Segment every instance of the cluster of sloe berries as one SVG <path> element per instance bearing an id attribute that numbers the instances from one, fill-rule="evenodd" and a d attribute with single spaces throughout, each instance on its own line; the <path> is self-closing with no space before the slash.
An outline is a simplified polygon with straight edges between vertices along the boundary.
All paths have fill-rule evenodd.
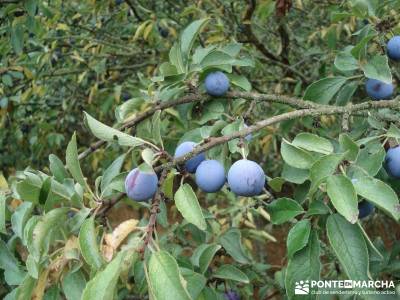
<path id="1" fill-rule="evenodd" d="M 380 81 L 376 79 L 368 79 L 365 84 L 366 91 L 369 96 L 375 100 L 380 100 L 389 99 L 393 95 L 394 89 L 394 85 L 391 83 L 387 83 Z M 391 38 L 387 44 L 387 53 L 388 57 L 394 61 L 400 61 L 400 36 L 395 36 Z"/>
<path id="2" fill-rule="evenodd" d="M 185 164 L 185 170 L 191 173 L 195 173 L 195 179 L 196 183 L 201 190 L 208 193 L 218 192 L 223 186 L 227 179 L 230 190 L 239 196 L 255 196 L 262 193 L 265 182 L 265 175 L 263 169 L 254 161 L 243 159 L 236 161 L 230 168 L 226 177 L 225 170 L 222 164 L 216 160 L 207 160 L 204 153 L 201 153 L 188 160 Z M 188 141 L 180 144 L 176 149 L 175 154 L 175 158 L 181 157 L 195 149 L 196 143 Z"/>
<path id="3" fill-rule="evenodd" d="M 214 193 L 220 191 L 227 180 L 230 190 L 239 196 L 255 196 L 261 194 L 263 190 L 265 182 L 265 175 L 263 170 L 260 165 L 253 161 L 245 159 L 238 160 L 231 166 L 226 177 L 224 166 L 218 160 L 208 160 L 204 153 L 199 153 L 185 162 L 184 167 L 186 171 L 195 175 L 195 181 L 198 187 L 203 191 L 207 193 Z M 128 197 L 136 201 L 144 201 L 153 197 L 157 190 L 158 178 L 155 172 L 151 171 L 145 171 L 135 168 L 127 176 L 125 182 L 125 187 Z M 178 145 L 175 151 L 174 158 L 179 158 L 194 150 L 197 144 L 191 141 L 187 141 Z"/>
<path id="4" fill-rule="evenodd" d="M 206 159 L 205 153 L 199 153 L 185 162 L 184 169 L 188 172 L 194 174 L 196 183 L 201 190 L 207 193 L 211 193 L 218 192 L 224 185 L 226 180 L 231 191 L 239 196 L 255 196 L 262 193 L 265 183 L 265 175 L 263 170 L 260 165 L 253 161 L 245 159 L 238 160 L 231 166 L 226 177 L 224 166 L 219 161 Z M 157 190 L 158 186 L 158 178 L 154 171 L 146 171 L 135 168 L 127 176 L 125 182 L 125 187 L 128 197 L 136 201 L 144 201 L 153 197 Z M 229 90 L 229 78 L 222 72 L 218 71 L 207 74 L 205 81 L 205 88 L 208 94 L 214 96 L 222 96 Z M 197 144 L 191 141 L 186 141 L 178 145 L 175 151 L 174 158 L 179 158 L 194 150 Z M 251 133 L 244 138 L 248 141 L 252 138 Z"/>

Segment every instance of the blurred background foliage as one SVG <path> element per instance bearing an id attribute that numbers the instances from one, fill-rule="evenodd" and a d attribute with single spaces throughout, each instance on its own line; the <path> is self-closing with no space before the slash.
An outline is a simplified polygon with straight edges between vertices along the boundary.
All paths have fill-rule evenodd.
<path id="1" fill-rule="evenodd" d="M 248 1 L 225 1 L 221 0 L 191 1 L 141 1 L 137 0 L 121 1 L 28 1 L 1 1 L 0 20 L 0 106 L 1 110 L 0 163 L 7 175 L 28 165 L 34 168 L 44 168 L 49 153 L 55 153 L 61 156 L 72 133 L 77 130 L 82 146 L 88 146 L 92 139 L 82 125 L 82 110 L 87 111 L 107 124 L 115 123 L 114 107 L 138 95 L 139 91 L 146 92 L 150 78 L 154 75 L 160 62 L 165 61 L 178 32 L 193 20 L 206 17 L 212 18 L 212 24 L 200 36 L 203 45 L 224 41 L 236 41 L 243 43 L 245 52 L 255 60 L 255 68 L 243 71 L 252 84 L 254 89 L 262 92 L 301 96 L 306 85 L 332 73 L 334 54 L 345 45 L 354 44 L 358 37 L 354 33 L 369 25 L 386 34 L 389 30 L 396 31 L 398 1 L 384 1 L 386 13 L 383 19 L 366 20 L 341 12 L 347 1 L 258 1 L 257 5 L 249 9 Z M 274 139 L 271 135 L 260 143 L 260 153 L 276 153 L 267 150 L 274 146 Z M 94 167 L 100 162 L 108 165 L 108 159 L 100 152 L 91 158 Z M 255 110 L 247 118 L 256 120 L 265 113 L 264 109 Z M 287 135 L 291 127 L 290 122 L 282 128 Z M 263 155 L 266 160 L 275 158 Z"/>

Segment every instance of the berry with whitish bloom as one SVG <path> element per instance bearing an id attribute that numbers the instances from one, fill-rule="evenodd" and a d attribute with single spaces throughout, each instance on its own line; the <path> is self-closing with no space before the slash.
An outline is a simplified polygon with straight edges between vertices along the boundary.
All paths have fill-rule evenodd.
<path id="1" fill-rule="evenodd" d="M 385 83 L 381 81 L 374 79 L 368 79 L 365 84 L 366 91 L 369 96 L 375 100 L 381 100 L 388 99 L 392 96 L 394 91 L 394 87 L 392 83 Z"/>
<path id="2" fill-rule="evenodd" d="M 261 194 L 263 190 L 265 183 L 265 175 L 263 170 L 260 165 L 253 161 L 245 159 L 241 159 L 243 160 L 236 161 L 231 167 L 228 172 L 228 184 L 232 192 L 240 196 L 255 196 Z"/>
<path id="3" fill-rule="evenodd" d="M 143 171 L 138 168 L 136 168 L 130 171 L 125 180 L 125 189 L 128 197 L 134 200 L 139 202 L 148 200 L 154 196 L 157 190 L 158 184 L 158 178 L 154 171 Z"/>
<path id="4" fill-rule="evenodd" d="M 388 41 L 387 46 L 387 54 L 389 58 L 396 61 L 400 61 L 400 36 L 394 36 Z"/>
<path id="5" fill-rule="evenodd" d="M 220 190 L 224 184 L 226 180 L 225 171 L 223 165 L 219 162 L 215 160 L 203 160 L 197 168 L 195 176 L 196 183 L 201 190 L 205 192 L 210 193 L 216 192 Z"/>
<path id="6" fill-rule="evenodd" d="M 188 160 L 185 164 L 185 168 L 188 172 L 193 173 L 195 172 L 199 164 L 204 160 L 205 160 L 205 155 L 204 153 L 200 153 Z M 178 146 L 175 151 L 174 158 L 178 158 L 190 152 L 195 148 L 197 144 L 191 141 L 187 141 L 185 142 L 184 142 L 179 145 Z"/>
<path id="7" fill-rule="evenodd" d="M 389 175 L 395 178 L 400 178 L 400 146 L 396 146 L 396 147 L 391 148 L 387 151 L 385 159 L 385 168 Z"/>
<path id="8" fill-rule="evenodd" d="M 216 71 L 218 72 L 213 72 L 208 74 L 205 79 L 205 88 L 207 93 L 212 96 L 222 96 L 228 91 L 229 87 L 230 86 L 228 77 L 222 72 L 220 71 Z"/>

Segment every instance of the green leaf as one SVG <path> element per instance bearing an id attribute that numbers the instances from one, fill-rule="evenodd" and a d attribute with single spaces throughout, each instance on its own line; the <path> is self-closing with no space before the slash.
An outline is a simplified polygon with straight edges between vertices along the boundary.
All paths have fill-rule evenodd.
<path id="1" fill-rule="evenodd" d="M 389 128 L 387 132 L 386 131 L 386 136 L 388 137 L 397 138 L 395 139 L 400 139 L 400 129 L 392 123 L 391 123 Z"/>
<path id="2" fill-rule="evenodd" d="M 120 174 L 121 168 L 125 159 L 126 155 L 127 154 L 123 154 L 113 161 L 113 162 L 104 172 L 102 176 L 101 181 L 100 188 L 102 192 L 102 194 L 105 194 L 105 190 L 106 192 L 108 186 L 115 177 Z"/>
<path id="3" fill-rule="evenodd" d="M 328 77 L 315 82 L 308 86 L 305 92 L 303 99 L 308 100 L 322 104 L 328 104 L 333 97 L 346 82 L 348 78 L 342 77 Z"/>
<path id="4" fill-rule="evenodd" d="M 213 275 L 213 277 L 218 278 L 235 281 L 243 283 L 249 283 L 249 279 L 245 273 L 244 273 L 240 270 L 232 265 L 221 265 Z"/>
<path id="5" fill-rule="evenodd" d="M 191 261 L 193 265 L 199 267 L 200 271 L 200 273 L 204 274 L 207 270 L 214 256 L 219 249 L 221 249 L 221 246 L 216 244 L 202 244 L 195 250 L 191 258 Z"/>
<path id="6" fill-rule="evenodd" d="M 284 162 L 281 176 L 287 181 L 292 182 L 297 184 L 301 184 L 305 182 L 309 177 L 309 170 L 305 169 L 301 169 L 295 168 L 285 163 Z"/>
<path id="7" fill-rule="evenodd" d="M 284 161 L 289 165 L 295 168 L 302 169 L 309 169 L 314 162 L 314 159 L 312 155 L 306 151 L 294 146 L 285 140 L 284 139 L 281 145 L 281 154 Z"/>
<path id="8" fill-rule="evenodd" d="M 27 275 L 22 282 L 18 287 L 14 299 L 21 300 L 27 300 L 32 299 L 32 295 L 35 287 L 36 285 L 37 280 Z"/>
<path id="9" fill-rule="evenodd" d="M 335 59 L 334 64 L 337 69 L 341 71 L 351 71 L 355 70 L 359 68 L 358 61 L 352 56 L 351 51 L 354 47 L 348 47 L 342 51 L 337 54 Z"/>
<path id="10" fill-rule="evenodd" d="M 291 228 L 288 234 L 287 239 L 287 248 L 288 256 L 292 258 L 294 254 L 304 248 L 308 243 L 311 230 L 311 225 L 310 220 L 306 219 L 298 222 Z"/>
<path id="11" fill-rule="evenodd" d="M 340 106 L 344 106 L 345 105 L 350 101 L 358 87 L 358 83 L 356 82 L 348 82 L 342 87 L 336 97 L 336 105 Z"/>
<path id="12" fill-rule="evenodd" d="M 33 229 L 32 238 L 33 236 L 31 253 L 38 262 L 41 257 L 47 253 L 49 246 L 48 242 L 50 235 L 50 233 L 57 229 L 65 223 L 67 213 L 69 209 L 67 208 L 57 208 L 50 211 L 39 219 L 39 220 Z"/>
<path id="13" fill-rule="evenodd" d="M 11 27 L 11 44 L 16 54 L 21 54 L 23 49 L 24 43 L 24 30 L 22 24 L 16 24 L 12 26 Z"/>
<path id="14" fill-rule="evenodd" d="M 62 284 L 63 291 L 67 299 L 68 300 L 82 299 L 81 298 L 81 297 L 86 285 L 86 280 L 84 274 L 79 270 L 74 272 L 70 272 L 65 276 L 63 277 Z"/>
<path id="15" fill-rule="evenodd" d="M 26 273 L 22 270 L 18 261 L 13 254 L 12 254 L 4 241 L 0 239 L 0 269 L 4 269 L 4 278 L 8 285 L 18 285 L 22 282 L 24 278 Z"/>
<path id="16" fill-rule="evenodd" d="M 361 67 L 364 72 L 365 77 L 379 80 L 386 83 L 392 83 L 392 76 L 389 65 L 388 64 L 388 59 L 386 55 L 377 55 L 367 61 L 367 63 L 362 65 Z"/>
<path id="17" fill-rule="evenodd" d="M 285 179 L 281 177 L 275 177 L 267 182 L 270 187 L 271 187 L 273 191 L 277 192 L 281 192 L 283 184 L 285 183 Z"/>
<path id="18" fill-rule="evenodd" d="M 39 202 L 40 190 L 41 192 L 42 184 L 43 182 L 39 176 L 33 173 L 27 171 L 25 172 L 24 173 L 25 177 L 26 178 L 16 184 L 16 189 L 19 195 L 21 200 L 30 202 L 35 203 L 35 204 Z"/>
<path id="19" fill-rule="evenodd" d="M 227 66 L 231 67 L 233 64 L 235 60 L 228 54 L 224 52 L 217 50 L 215 50 L 206 55 L 201 62 L 201 65 L 202 69 L 213 68 L 222 68 L 224 71 L 226 67 Z"/>
<path id="20" fill-rule="evenodd" d="M 67 147 L 66 154 L 66 165 L 69 171 L 73 177 L 82 187 L 86 187 L 87 186 L 79 163 L 77 146 L 76 133 L 74 133 Z"/>
<path id="21" fill-rule="evenodd" d="M 268 204 L 267 209 L 271 216 L 271 222 L 274 224 L 281 224 L 288 221 L 292 219 L 298 215 L 304 213 L 303 207 L 297 202 L 291 199 L 287 198 L 280 198 L 273 201 L 272 203 Z"/>
<path id="22" fill-rule="evenodd" d="M 83 291 L 81 300 L 94 300 L 92 299 L 101 300 L 105 300 L 114 299 L 115 290 L 121 270 L 122 270 L 121 266 L 124 258 L 126 254 L 126 251 L 121 252 L 109 263 L 106 266 L 103 270 L 96 274 L 96 276 L 88 282 L 84 290 Z"/>
<path id="23" fill-rule="evenodd" d="M 360 18 L 366 18 L 369 16 L 375 16 L 375 12 L 378 7 L 379 1 L 371 0 L 353 0 L 349 1 L 351 5 L 353 14 Z"/>
<path id="24" fill-rule="evenodd" d="M 30 16 L 34 17 L 36 12 L 38 3 L 37 0 L 26 0 L 24 4 L 24 6 L 27 11 L 29 15 Z"/>
<path id="25" fill-rule="evenodd" d="M 370 176 L 374 176 L 378 173 L 381 168 L 386 155 L 386 152 L 384 148 L 380 144 L 373 148 L 372 149 L 368 147 L 368 146 L 360 150 L 359 154 L 356 160 L 355 164 L 360 167 L 367 172 Z"/>
<path id="26" fill-rule="evenodd" d="M 83 222 L 79 234 L 79 244 L 82 255 L 86 262 L 93 268 L 97 270 L 100 269 L 104 261 L 100 253 L 99 248 L 97 241 L 97 237 L 95 228 L 94 223 L 94 218 L 92 217 Z"/>
<path id="27" fill-rule="evenodd" d="M 308 210 L 305 216 L 308 217 L 308 216 L 324 214 L 328 214 L 330 211 L 329 207 L 322 201 L 318 200 L 313 200 L 309 206 Z"/>
<path id="28" fill-rule="evenodd" d="M 324 154 L 329 154 L 333 152 L 333 147 L 330 141 L 326 139 L 310 133 L 305 133 L 305 132 L 297 135 L 293 141 L 292 140 L 292 145 L 301 148 L 305 150 L 310 151 L 316 152 Z"/>
<path id="29" fill-rule="evenodd" d="M 305 299 L 304 296 L 294 295 L 295 290 L 295 286 L 297 282 L 304 281 L 319 280 L 320 276 L 321 267 L 320 256 L 320 244 L 317 233 L 313 230 L 309 237 L 308 245 L 304 248 L 293 255 L 293 257 L 289 259 L 287 267 L 285 274 L 285 285 L 286 293 L 290 300 L 297 299 Z M 314 295 L 309 295 L 306 299 L 314 299 L 317 297 Z"/>
<path id="30" fill-rule="evenodd" d="M 54 154 L 50 154 L 49 157 L 49 161 L 50 165 L 49 166 L 50 170 L 54 177 L 58 182 L 62 183 L 64 179 L 69 177 L 68 173 L 64 166 L 64 165 L 60 159 L 55 155 Z"/>
<path id="31" fill-rule="evenodd" d="M 152 120 L 152 137 L 155 142 L 163 148 L 163 143 L 161 133 L 161 110 L 157 110 L 153 115 Z"/>
<path id="32" fill-rule="evenodd" d="M 351 161 L 355 161 L 358 155 L 359 151 L 359 147 L 346 133 L 342 133 L 339 137 L 340 151 L 342 152 L 346 152 L 345 157 L 346 159 Z"/>
<path id="33" fill-rule="evenodd" d="M 164 193 L 168 198 L 172 199 L 173 197 L 174 184 L 174 180 L 175 176 L 177 173 L 176 169 L 172 169 L 168 174 L 165 179 L 163 184 L 162 189 Z"/>
<path id="34" fill-rule="evenodd" d="M 332 175 L 336 171 L 337 167 L 343 158 L 343 154 L 331 154 L 322 157 L 313 164 L 310 170 L 310 179 L 312 183 L 310 190 L 310 194 L 313 194 L 320 184 L 324 182 L 328 176 Z"/>
<path id="35" fill-rule="evenodd" d="M 209 20 L 208 18 L 204 18 L 204 19 L 197 20 L 193 22 L 184 29 L 180 37 L 180 47 L 182 55 L 182 56 L 186 62 L 187 61 L 194 43 L 194 42 L 198 35 L 201 29 L 206 25 Z"/>
<path id="36" fill-rule="evenodd" d="M 200 230 L 205 230 L 207 227 L 203 214 L 196 195 L 189 184 L 182 184 L 176 193 L 174 198 L 176 207 L 185 219 L 187 221 L 197 226 Z"/>
<path id="37" fill-rule="evenodd" d="M 153 252 L 149 260 L 148 275 L 149 284 L 154 300 L 165 300 L 169 299 L 182 300 L 191 300 L 191 297 L 185 287 L 185 283 L 180 273 L 176 260 L 166 251 Z"/>
<path id="38" fill-rule="evenodd" d="M 181 50 L 180 44 L 177 42 L 175 42 L 173 46 L 171 48 L 169 53 L 169 57 L 170 63 L 176 67 L 178 75 L 179 74 L 181 74 L 185 72 L 185 66 L 183 60 L 183 56 Z"/>
<path id="39" fill-rule="evenodd" d="M 363 37 L 361 41 L 357 43 L 357 44 L 351 51 L 351 53 L 355 59 L 360 59 L 360 58 L 365 56 L 366 51 L 366 47 L 369 41 L 377 35 L 375 34 L 370 34 L 364 37 Z"/>
<path id="40" fill-rule="evenodd" d="M 251 84 L 247 78 L 245 76 L 236 74 L 228 74 L 227 76 L 232 84 L 246 91 L 251 91 L 252 86 L 251 85 Z"/>
<path id="41" fill-rule="evenodd" d="M 243 248 L 241 241 L 241 233 L 239 229 L 235 228 L 230 228 L 220 236 L 218 240 L 219 242 L 231 257 L 236 261 L 242 264 L 248 264 L 251 262 L 247 255 L 244 251 Z"/>
<path id="42" fill-rule="evenodd" d="M 24 202 L 19 206 L 17 208 L 11 218 L 12 229 L 16 236 L 20 237 L 22 241 L 23 239 L 24 228 L 27 222 L 31 215 L 32 211 L 34 207 L 32 203 L 28 202 Z"/>
<path id="43" fill-rule="evenodd" d="M 186 282 L 186 288 L 189 293 L 191 297 L 191 299 L 199 299 L 199 296 L 206 284 L 207 280 L 204 276 L 189 269 L 183 268 L 180 269 L 180 270 L 183 277 Z"/>
<path id="44" fill-rule="evenodd" d="M 335 209 L 351 223 L 354 224 L 358 219 L 358 202 L 357 195 L 352 183 L 346 176 L 342 175 L 335 175 L 327 178 L 327 193 Z"/>
<path id="45" fill-rule="evenodd" d="M 339 214 L 335 214 L 328 217 L 327 224 L 326 223 L 328 239 L 342 267 L 350 280 L 368 280 L 369 278 L 368 274 L 369 270 L 369 261 L 367 247 L 362 233 L 359 227 L 355 224 L 350 223 Z"/>
<path id="46" fill-rule="evenodd" d="M 142 145 L 147 142 L 139 138 L 134 137 L 130 135 L 108 126 L 98 121 L 85 112 L 85 116 L 87 125 L 94 136 L 101 140 L 109 142 L 117 141 L 119 145 L 124 146 L 136 147 Z"/>
<path id="47" fill-rule="evenodd" d="M 400 207 L 399 200 L 396 194 L 390 186 L 383 182 L 377 179 L 370 177 L 358 177 L 353 182 L 356 192 L 362 197 L 368 200 L 391 216 L 398 221 L 400 220 Z"/>

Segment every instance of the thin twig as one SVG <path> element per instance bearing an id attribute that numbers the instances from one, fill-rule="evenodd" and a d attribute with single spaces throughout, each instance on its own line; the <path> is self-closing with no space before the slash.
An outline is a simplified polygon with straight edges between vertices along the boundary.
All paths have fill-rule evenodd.
<path id="1" fill-rule="evenodd" d="M 162 185 L 167 175 L 167 170 L 165 169 L 162 173 L 159 180 L 158 185 L 158 189 L 154 197 L 153 198 L 152 204 L 150 210 L 150 216 L 149 221 L 146 227 L 146 235 L 144 239 L 144 243 L 142 247 L 139 251 L 143 256 L 145 248 L 151 243 L 153 239 L 153 235 L 156 228 L 157 216 L 160 211 L 160 203 L 165 196 L 162 192 L 161 189 L 162 189 Z"/>

